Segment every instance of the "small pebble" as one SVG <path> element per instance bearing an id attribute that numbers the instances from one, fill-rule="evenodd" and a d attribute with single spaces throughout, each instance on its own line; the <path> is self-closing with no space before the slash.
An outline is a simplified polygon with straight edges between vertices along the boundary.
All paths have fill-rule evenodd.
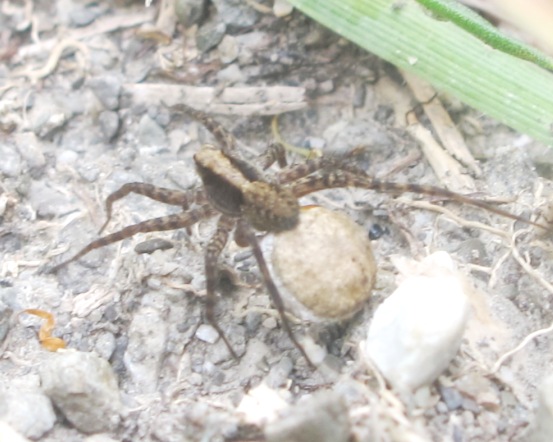
<path id="1" fill-rule="evenodd" d="M 242 82 L 245 78 L 240 68 L 237 64 L 233 63 L 217 72 L 217 79 L 222 82 L 235 83 Z"/>
<path id="2" fill-rule="evenodd" d="M 220 43 L 217 48 L 219 53 L 219 56 L 222 62 L 226 64 L 233 62 L 238 56 L 238 45 L 235 37 L 229 35 L 225 35 Z"/>
<path id="3" fill-rule="evenodd" d="M 246 2 L 239 0 L 213 0 L 212 2 L 217 10 L 218 16 L 228 26 L 236 30 L 253 27 L 259 18 L 259 13 Z"/>
<path id="4" fill-rule="evenodd" d="M 148 306 L 144 306 L 136 311 L 129 327 L 128 336 L 128 344 L 124 356 L 124 362 L 133 382 L 138 389 L 144 393 L 152 393 L 156 390 L 167 339 L 168 325 L 158 309 Z M 157 301 L 152 300 L 153 304 Z"/>
<path id="5" fill-rule="evenodd" d="M 270 330 L 275 329 L 277 326 L 277 322 L 275 318 L 273 317 L 269 317 L 265 319 L 264 319 L 262 323 L 263 327 Z"/>
<path id="6" fill-rule="evenodd" d="M 0 421 L 0 432 L 1 438 L 0 440 L 8 442 L 29 442 L 29 439 L 26 438 L 19 433 L 11 426 L 7 423 L 1 420 Z"/>
<path id="7" fill-rule="evenodd" d="M 175 9 L 175 13 L 179 22 L 180 23 L 187 28 L 191 27 L 192 25 L 200 23 L 204 16 L 206 11 L 207 0 L 176 0 L 174 5 Z"/>
<path id="8" fill-rule="evenodd" d="M 211 325 L 205 324 L 201 324 L 198 328 L 196 332 L 196 337 L 201 340 L 208 343 L 213 344 L 219 339 L 219 335 L 217 331 Z"/>
<path id="9" fill-rule="evenodd" d="M 0 173 L 7 176 L 12 177 L 16 177 L 20 175 L 23 169 L 23 162 L 19 154 L 14 146 L 4 142 L 0 144 Z"/>
<path id="10" fill-rule="evenodd" d="M 144 241 L 136 245 L 134 249 L 136 253 L 141 254 L 150 254 L 158 250 L 167 250 L 173 248 L 174 244 L 170 241 L 160 238 L 154 238 L 149 240 Z"/>
<path id="11" fill-rule="evenodd" d="M 148 147 L 152 146 L 159 147 L 165 147 L 167 144 L 167 137 L 163 128 L 155 121 L 146 114 L 142 116 L 139 124 L 139 128 L 138 141 L 141 146 Z"/>
<path id="12" fill-rule="evenodd" d="M 225 35 L 226 27 L 224 23 L 212 21 L 203 25 L 198 31 L 196 35 L 196 43 L 197 47 L 200 52 L 206 52 L 218 45 L 222 40 Z"/>
<path id="13" fill-rule="evenodd" d="M 56 416 L 50 398 L 39 392 L 29 392 L 23 391 L 12 390 L 0 392 L 0 419 L 13 427 L 13 428 L 26 437 L 33 439 L 38 439 L 53 428 L 56 421 Z M 2 434 L 0 432 L 0 441 L 7 440 L 2 438 Z"/>
<path id="14" fill-rule="evenodd" d="M 350 427 L 348 410 L 340 395 L 331 391 L 321 391 L 299 401 L 296 405 L 286 410 L 283 417 L 268 424 L 265 429 L 266 442 L 305 442 L 309 441 L 326 442 L 348 442 L 350 438 Z"/>
<path id="15" fill-rule="evenodd" d="M 369 328 L 365 349 L 366 354 L 390 383 L 400 392 L 409 392 L 431 383 L 445 370 L 458 351 L 468 318 L 469 302 L 463 290 L 462 282 L 451 257 L 446 252 L 437 252 L 424 259 L 421 263 L 413 265 L 412 273 L 400 285 L 377 309 Z"/>
<path id="16" fill-rule="evenodd" d="M 0 299 L 0 343 L 3 342 L 9 330 L 10 324 L 10 320 L 13 313 L 13 310 Z"/>
<path id="17" fill-rule="evenodd" d="M 276 17 L 283 17 L 287 16 L 291 14 L 293 10 L 293 6 L 286 0 L 275 0 L 273 4 L 273 12 Z"/>
<path id="18" fill-rule="evenodd" d="M 111 367 L 107 361 L 93 353 L 68 350 L 50 354 L 51 358 L 43 363 L 39 368 L 40 377 L 43 390 L 70 423 L 83 433 L 93 433 L 107 431 L 112 431 L 119 425 L 122 408 L 117 380 Z"/>
<path id="19" fill-rule="evenodd" d="M 109 360 L 113 354 L 115 350 L 116 343 L 115 336 L 110 332 L 105 331 L 100 333 L 97 337 L 94 347 L 95 351 L 105 360 Z"/>
<path id="20" fill-rule="evenodd" d="M 119 129 L 120 123 L 118 112 L 107 110 L 100 113 L 98 120 L 103 137 L 105 142 L 111 142 L 116 135 Z"/>
<path id="21" fill-rule="evenodd" d="M 107 110 L 116 111 L 119 107 L 119 99 L 122 87 L 121 80 L 118 76 L 112 75 L 104 75 L 104 76 L 92 78 L 88 82 L 89 87 L 91 88 L 94 94 Z"/>

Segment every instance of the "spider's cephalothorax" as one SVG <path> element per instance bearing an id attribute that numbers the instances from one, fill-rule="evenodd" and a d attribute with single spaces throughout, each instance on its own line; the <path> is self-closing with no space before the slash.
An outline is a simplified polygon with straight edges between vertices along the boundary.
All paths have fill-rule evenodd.
<path id="1" fill-rule="evenodd" d="M 131 193 L 139 194 L 160 202 L 182 207 L 183 212 L 141 222 L 95 240 L 86 246 L 71 258 L 55 266 L 52 271 L 56 271 L 93 250 L 128 238 L 138 233 L 179 229 L 189 227 L 202 219 L 219 214 L 216 232 L 207 245 L 205 255 L 206 299 L 205 315 L 207 320 L 216 330 L 233 356 L 237 357 L 233 347 L 218 324 L 215 314 L 217 271 L 217 261 L 230 236 L 231 231 L 236 228 L 241 245 L 250 245 L 272 300 L 282 319 L 282 326 L 309 364 L 313 365 L 302 347 L 296 339 L 284 313 L 284 305 L 277 288 L 273 281 L 254 231 L 277 232 L 293 229 L 298 224 L 299 212 L 298 198 L 319 190 L 342 187 L 356 187 L 394 193 L 412 192 L 436 196 L 479 207 L 503 216 L 537 225 L 537 224 L 480 201 L 438 187 L 377 181 L 348 161 L 325 157 L 286 167 L 282 148 L 274 146 L 261 156 L 255 164 L 243 158 L 237 148 L 234 137 L 206 114 L 184 105 L 177 105 L 172 110 L 183 112 L 201 122 L 214 136 L 220 145 L 220 149 L 207 144 L 194 157 L 197 170 L 203 184 L 198 188 L 188 191 L 178 191 L 141 183 L 128 183 L 107 197 L 106 204 L 107 220 L 101 230 L 106 226 L 111 217 L 113 203 Z M 276 161 L 283 167 L 271 181 L 261 172 Z"/>
<path id="2" fill-rule="evenodd" d="M 243 166 L 244 161 L 236 162 L 222 151 L 206 144 L 194 157 L 197 169 L 203 183 L 207 198 L 214 207 L 224 214 L 233 217 L 244 217 L 256 230 L 274 232 L 292 229 L 297 225 L 299 218 L 299 203 L 291 190 L 263 180 L 262 176 L 250 165 L 247 169 Z"/>

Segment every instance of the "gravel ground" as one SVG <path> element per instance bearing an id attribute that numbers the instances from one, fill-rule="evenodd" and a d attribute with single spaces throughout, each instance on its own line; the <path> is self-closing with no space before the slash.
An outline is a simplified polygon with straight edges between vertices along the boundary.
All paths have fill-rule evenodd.
<path id="1" fill-rule="evenodd" d="M 176 14 L 168 1 L 147 9 L 141 2 L 88 2 L 61 0 L 27 2 L 30 8 L 6 3 L 0 15 L 0 82 L 0 339 L 0 414 L 3 433 L 34 440 L 102 441 L 121 440 L 196 441 L 247 440 L 293 441 L 402 440 L 493 441 L 524 440 L 532 422 L 542 384 L 551 364 L 551 341 L 547 335 L 538 336 L 491 373 L 499 357 L 519 344 L 529 333 L 550 326 L 553 295 L 550 247 L 528 226 L 455 203 L 438 204 L 460 217 L 456 219 L 411 206 L 420 196 L 390 196 L 358 189 L 323 191 L 305 201 L 343 212 L 378 237 L 371 242 L 378 267 L 377 282 L 367 306 L 347 324 L 323 326 L 295 320 L 294 331 L 310 354 L 327 355 L 318 371 L 311 370 L 279 324 L 251 252 L 231 242 L 222 255 L 218 320 L 241 357 L 237 362 L 201 317 L 205 286 L 203 253 L 215 226 L 211 219 L 189 229 L 142 235 L 93 252 L 52 275 L 43 271 L 95 239 L 105 220 L 104 198 L 125 183 L 142 182 L 184 190 L 200 184 L 191 157 L 211 136 L 198 122 L 172 113 L 166 105 L 182 102 L 208 111 L 234 133 L 250 156 L 262 151 L 271 139 L 271 115 L 283 113 L 278 122 L 282 136 L 293 145 L 336 153 L 361 145 L 367 148 L 358 163 L 372 175 L 400 182 L 441 185 L 404 126 L 404 115 L 393 96 L 411 97 L 397 71 L 276 1 L 273 12 L 240 0 L 176 1 Z M 359 355 L 374 309 L 396 288 L 394 255 L 420 259 L 439 249 L 450 253 L 468 283 L 473 312 L 458 355 L 437 382 L 402 401 L 381 384 Z M 478 197 L 499 197 L 510 202 L 502 207 L 526 217 L 537 213 L 550 191 L 550 159 L 544 147 L 442 96 L 483 172 L 474 181 Z M 116 204 L 108 231 L 179 210 L 138 196 L 130 196 Z M 63 339 L 70 350 L 49 353 L 38 341 L 39 319 L 21 311 L 36 308 L 54 315 L 54 335 Z M 487 230 L 467 220 L 494 227 Z"/>

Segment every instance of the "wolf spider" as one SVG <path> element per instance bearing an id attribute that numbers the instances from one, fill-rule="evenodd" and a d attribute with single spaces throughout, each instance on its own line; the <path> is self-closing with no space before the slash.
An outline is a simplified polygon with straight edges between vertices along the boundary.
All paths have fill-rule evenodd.
<path id="1" fill-rule="evenodd" d="M 331 188 L 354 187 L 394 193 L 411 192 L 435 196 L 478 207 L 515 220 L 534 223 L 478 200 L 437 187 L 413 184 L 401 184 L 376 180 L 347 160 L 325 157 L 307 160 L 303 163 L 287 166 L 283 149 L 278 145 L 273 145 L 254 162 L 244 159 L 237 148 L 235 139 L 225 128 L 203 112 L 181 104 L 172 108 L 177 111 L 187 114 L 201 123 L 210 131 L 221 146 L 205 145 L 195 154 L 194 159 L 202 184 L 199 188 L 188 191 L 173 190 L 142 183 L 128 183 L 107 197 L 105 204 L 107 219 L 101 229 L 100 234 L 111 219 L 113 203 L 131 193 L 138 194 L 163 203 L 183 207 L 183 212 L 144 221 L 92 241 L 75 255 L 52 268 L 54 272 L 94 250 L 133 236 L 138 233 L 172 230 L 191 226 L 204 218 L 219 215 L 216 232 L 207 245 L 205 253 L 206 300 L 205 317 L 217 332 L 234 358 L 238 356 L 215 318 L 217 271 L 218 259 L 229 238 L 230 233 L 235 229 L 235 239 L 239 245 L 251 247 L 272 301 L 279 312 L 285 332 L 309 364 L 313 364 L 293 333 L 285 313 L 283 301 L 271 276 L 255 232 L 278 232 L 293 229 L 298 224 L 300 208 L 298 198 L 317 191 Z M 276 161 L 282 168 L 273 176 L 268 178 L 262 171 L 271 166 Z"/>

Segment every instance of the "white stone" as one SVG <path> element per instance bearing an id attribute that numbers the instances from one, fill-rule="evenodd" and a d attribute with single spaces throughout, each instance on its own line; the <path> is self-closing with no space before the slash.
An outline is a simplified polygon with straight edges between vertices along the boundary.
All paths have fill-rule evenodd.
<path id="1" fill-rule="evenodd" d="M 293 6 L 286 0 L 275 0 L 273 6 L 273 12 L 276 17 L 284 17 L 292 13 L 293 9 Z"/>
<path id="2" fill-rule="evenodd" d="M 216 329 L 210 325 L 206 324 L 201 324 L 198 328 L 195 335 L 199 339 L 210 344 L 214 344 L 218 339 L 219 335 Z"/>
<path id="3" fill-rule="evenodd" d="M 436 252 L 415 265 L 414 273 L 407 277 L 394 292 L 377 309 L 369 328 L 367 340 L 365 344 L 365 354 L 395 389 L 401 392 L 413 391 L 422 386 L 431 384 L 447 367 L 458 351 L 468 318 L 469 308 L 469 301 L 463 290 L 463 283 L 450 256 L 444 252 Z M 410 266 L 400 262 L 400 266 L 404 270 Z"/>

